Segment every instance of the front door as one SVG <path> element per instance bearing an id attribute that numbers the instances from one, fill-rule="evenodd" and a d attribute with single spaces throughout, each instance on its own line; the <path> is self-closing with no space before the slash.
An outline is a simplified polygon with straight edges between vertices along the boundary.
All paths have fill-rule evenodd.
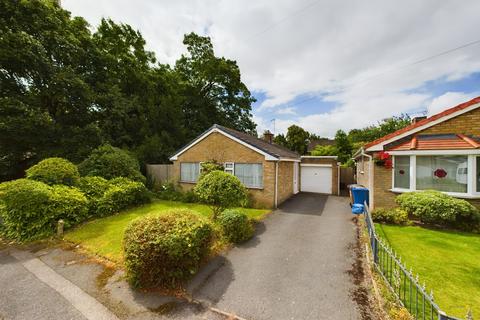
<path id="1" fill-rule="evenodd" d="M 293 190 L 294 194 L 297 194 L 299 191 L 298 183 L 299 173 L 299 164 L 298 162 L 294 162 L 293 167 Z"/>

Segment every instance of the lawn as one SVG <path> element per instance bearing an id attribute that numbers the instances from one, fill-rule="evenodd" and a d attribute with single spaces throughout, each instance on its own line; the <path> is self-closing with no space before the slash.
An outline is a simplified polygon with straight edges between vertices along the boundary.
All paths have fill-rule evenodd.
<path id="1" fill-rule="evenodd" d="M 435 300 L 440 307 L 450 315 L 464 318 L 469 306 L 472 310 L 474 318 L 480 318 L 480 235 L 471 233 L 425 229 L 417 226 L 403 226 L 377 225 L 377 231 L 400 255 L 406 263 L 408 268 L 412 267 L 414 273 L 418 273 L 421 281 L 425 281 L 428 290 L 433 289 Z"/>
<path id="2" fill-rule="evenodd" d="M 207 205 L 188 203 L 184 203 L 171 201 L 157 200 L 152 203 L 125 211 L 113 216 L 97 219 L 86 223 L 66 233 L 64 239 L 81 245 L 84 249 L 107 258 L 117 263 L 121 263 L 123 259 L 122 254 L 122 241 L 124 232 L 129 222 L 138 217 L 154 214 L 158 214 L 166 210 L 174 208 L 186 208 L 194 210 L 200 214 L 207 217 L 211 214 L 211 210 Z M 241 208 L 250 218 L 258 220 L 264 217 L 271 210 L 261 209 L 245 209 Z"/>

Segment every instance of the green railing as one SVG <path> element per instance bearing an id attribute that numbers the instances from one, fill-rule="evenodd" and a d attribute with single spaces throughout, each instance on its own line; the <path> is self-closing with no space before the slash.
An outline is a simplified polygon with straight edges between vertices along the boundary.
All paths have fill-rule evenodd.
<path id="1" fill-rule="evenodd" d="M 377 235 L 373 221 L 371 217 L 367 206 L 366 205 L 365 219 L 371 250 L 373 261 L 375 268 L 385 281 L 387 285 L 399 303 L 408 310 L 415 319 L 424 320 L 460 320 L 460 319 L 446 315 L 435 302 L 432 290 L 428 293 L 424 284 L 420 285 L 418 274 L 415 277 L 412 271 L 407 269 L 401 259 L 388 244 L 387 244 Z"/>

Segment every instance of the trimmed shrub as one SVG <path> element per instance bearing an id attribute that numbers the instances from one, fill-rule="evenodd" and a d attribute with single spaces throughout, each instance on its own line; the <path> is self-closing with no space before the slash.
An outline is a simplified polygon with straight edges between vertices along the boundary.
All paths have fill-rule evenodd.
<path id="1" fill-rule="evenodd" d="M 252 237 L 254 232 L 254 228 L 251 222 L 246 214 L 238 210 L 234 209 L 230 209 L 222 212 L 218 217 L 218 221 L 222 228 L 224 236 L 232 243 L 240 243 L 246 241 Z"/>
<path id="2" fill-rule="evenodd" d="M 209 222 L 191 210 L 183 209 L 173 209 L 160 215 L 142 217 L 132 221 L 125 231 L 123 243 L 124 249 L 125 264 L 127 272 L 127 279 L 132 286 L 145 288 L 161 286 L 174 287 L 190 277 L 197 272 L 200 262 L 207 255 L 213 234 L 213 228 Z"/>
<path id="3" fill-rule="evenodd" d="M 146 183 L 146 178 L 141 173 L 139 164 L 136 158 L 135 158 L 126 151 L 109 145 L 104 145 L 92 151 L 89 157 L 82 162 L 79 166 L 80 173 L 84 176 L 99 176 L 109 180 L 117 177 L 125 177 L 135 181 Z"/>
<path id="4" fill-rule="evenodd" d="M 83 194 L 76 188 L 58 185 L 52 187 L 42 182 L 26 179 L 20 179 L 0 184 L 0 200 L 4 207 L 1 211 L 6 237 L 22 241 L 38 239 L 54 234 L 58 220 L 63 219 L 67 228 L 85 219 L 87 215 L 87 200 Z"/>
<path id="5" fill-rule="evenodd" d="M 222 164 L 217 163 L 214 161 L 209 161 L 207 162 L 202 162 L 201 165 L 201 173 L 198 179 L 201 180 L 204 176 L 213 171 L 224 171 L 224 168 Z"/>
<path id="6" fill-rule="evenodd" d="M 428 191 L 414 192 L 404 193 L 396 198 L 396 203 L 410 215 L 425 223 L 442 225 L 459 228 L 465 230 L 474 230 L 479 227 L 480 219 L 480 214 L 478 210 L 468 202 L 462 199 L 458 199 L 437 191 L 430 190 Z"/>
<path id="7" fill-rule="evenodd" d="M 203 177 L 197 184 L 194 189 L 194 192 L 202 202 L 212 206 L 213 212 L 213 219 L 215 220 L 220 212 L 227 208 L 231 207 L 240 206 L 247 201 L 247 194 L 246 189 L 238 178 L 222 171 L 212 171 Z"/>
<path id="8" fill-rule="evenodd" d="M 96 215 L 101 216 L 105 216 L 113 214 L 130 207 L 148 202 L 151 200 L 148 191 L 143 183 L 130 180 L 126 178 L 121 177 L 110 180 L 108 188 L 104 193 L 102 197 L 96 201 Z"/>
<path id="9" fill-rule="evenodd" d="M 38 181 L 43 182 L 49 185 L 53 185 L 60 184 L 72 186 L 76 184 L 80 176 L 77 166 L 65 159 L 61 158 L 57 158 L 48 158 L 41 161 L 37 164 L 31 167 L 26 171 L 26 175 L 28 179 L 34 180 Z"/>
<path id="10" fill-rule="evenodd" d="M 110 186 L 109 181 L 101 177 L 93 176 L 88 176 L 86 177 L 82 177 L 80 178 L 77 186 L 84 194 L 88 200 L 88 205 L 90 216 L 95 215 L 100 200 L 104 195 Z"/>
<path id="11" fill-rule="evenodd" d="M 393 208 L 389 209 L 383 208 L 376 208 L 372 213 L 372 219 L 376 222 L 391 224 L 406 225 L 410 223 L 408 216 L 408 213 L 404 210 L 400 208 Z"/>

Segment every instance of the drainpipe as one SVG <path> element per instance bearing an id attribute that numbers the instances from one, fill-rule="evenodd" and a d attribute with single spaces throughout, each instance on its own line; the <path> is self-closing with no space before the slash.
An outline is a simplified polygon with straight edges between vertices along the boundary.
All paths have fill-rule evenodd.
<path id="1" fill-rule="evenodd" d="M 370 204 L 369 204 L 373 209 L 373 173 L 374 175 L 373 168 L 373 156 L 370 155 L 366 153 L 365 152 L 364 148 L 362 146 L 361 151 L 361 156 L 364 156 L 368 158 L 369 160 L 369 181 L 368 185 L 369 193 L 369 200 Z"/>
<path id="2" fill-rule="evenodd" d="M 278 161 L 276 161 L 275 164 L 275 180 L 274 203 L 275 208 L 277 208 L 278 200 Z"/>

